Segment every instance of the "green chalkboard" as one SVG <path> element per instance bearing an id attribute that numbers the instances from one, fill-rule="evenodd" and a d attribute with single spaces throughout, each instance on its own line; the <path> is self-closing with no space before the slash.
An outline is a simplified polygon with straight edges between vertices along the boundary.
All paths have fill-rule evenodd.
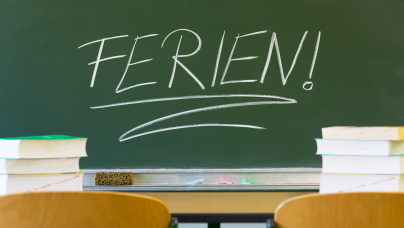
<path id="1" fill-rule="evenodd" d="M 63 134 L 89 138 L 87 149 L 89 157 L 81 160 L 81 168 L 248 168 L 321 167 L 321 160 L 316 154 L 315 138 L 321 137 L 321 127 L 342 125 L 379 126 L 404 125 L 404 2 L 400 0 L 253 0 L 249 1 L 241 0 L 146 0 L 133 1 L 69 0 L 62 1 L 44 0 L 2 0 L 0 6 L 0 137 Z"/>

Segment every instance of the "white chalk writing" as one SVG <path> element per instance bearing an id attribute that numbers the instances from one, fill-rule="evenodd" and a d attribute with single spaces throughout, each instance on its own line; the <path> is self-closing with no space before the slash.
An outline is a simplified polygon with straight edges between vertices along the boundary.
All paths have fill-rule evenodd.
<path id="1" fill-rule="evenodd" d="M 228 84 L 251 83 L 258 83 L 263 84 L 267 76 L 273 51 L 275 52 L 278 64 L 282 85 L 286 85 L 295 67 L 309 31 L 305 31 L 301 37 L 296 49 L 292 62 L 286 73 L 282 63 L 281 52 L 276 32 L 272 32 L 268 30 L 261 30 L 254 32 L 236 36 L 223 70 L 218 80 L 218 86 L 225 86 Z M 254 94 L 229 94 L 207 95 L 195 95 L 171 97 L 165 97 L 128 101 L 117 103 L 92 106 L 90 108 L 95 110 L 123 106 L 159 102 L 171 102 L 184 100 L 209 99 L 251 98 L 255 101 L 245 102 L 239 102 L 235 103 L 230 101 L 223 104 L 198 108 L 180 112 L 158 118 L 139 125 L 130 129 L 120 136 L 118 140 L 123 141 L 157 133 L 189 128 L 223 127 L 244 128 L 259 130 L 267 129 L 265 127 L 238 123 L 202 123 L 168 127 L 148 130 L 143 128 L 145 128 L 166 120 L 195 113 L 232 108 L 252 106 L 280 104 L 292 104 L 298 102 L 294 99 L 285 97 L 270 95 L 252 93 Z M 205 91 L 206 87 L 201 81 L 202 75 L 195 74 L 195 69 L 192 70 L 184 64 L 186 58 L 191 58 L 198 54 L 202 48 L 202 39 L 200 35 L 194 31 L 189 29 L 177 29 L 167 34 L 161 42 L 161 51 L 173 42 L 173 38 L 169 39 L 174 34 L 178 34 L 179 39 L 176 43 L 176 51 L 172 55 L 173 64 L 170 79 L 168 83 L 168 89 L 172 89 L 175 82 L 181 78 L 176 79 L 177 68 L 182 69 L 195 83 L 201 91 Z M 261 73 L 254 79 L 233 80 L 229 79 L 228 71 L 232 63 L 240 61 L 252 61 L 259 58 L 259 56 L 251 56 L 237 57 L 236 51 L 238 42 L 241 38 L 246 39 L 252 39 L 256 36 L 266 34 L 270 37 L 269 42 L 268 51 Z M 122 86 L 128 74 L 128 69 L 137 65 L 147 63 L 152 66 L 153 55 L 136 61 L 138 52 L 136 47 L 144 42 L 154 42 L 160 37 L 156 32 L 155 34 L 144 35 L 135 37 L 123 74 L 115 90 L 115 93 L 121 93 L 138 87 L 156 85 L 157 81 L 148 81 L 124 87 Z M 79 49 L 86 46 L 94 44 L 99 44 L 97 56 L 95 61 L 88 63 L 88 65 L 94 65 L 93 72 L 91 78 L 90 87 L 94 87 L 97 72 L 100 68 L 100 63 L 103 62 L 126 57 L 128 55 L 119 55 L 104 57 L 102 55 L 104 47 L 109 40 L 108 45 L 113 45 L 112 40 L 129 37 L 129 35 L 122 35 L 99 39 L 86 43 L 78 47 Z M 226 31 L 218 39 L 219 43 L 211 83 L 212 88 L 217 85 L 216 81 L 218 76 L 225 43 Z M 312 77 L 320 44 L 321 33 L 319 30 L 309 71 L 309 81 L 304 82 L 303 87 L 304 90 L 312 90 L 313 86 Z M 186 48 L 182 47 L 183 39 L 191 37 L 197 44 L 196 48 L 189 53 L 183 53 Z M 148 53 L 141 53 L 144 57 Z M 141 40 L 148 38 L 146 41 Z"/>

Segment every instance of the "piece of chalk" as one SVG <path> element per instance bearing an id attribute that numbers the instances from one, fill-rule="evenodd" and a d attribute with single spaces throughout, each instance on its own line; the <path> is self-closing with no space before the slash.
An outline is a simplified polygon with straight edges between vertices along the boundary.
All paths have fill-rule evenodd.
<path id="1" fill-rule="evenodd" d="M 259 184 L 259 182 L 248 179 L 243 179 L 242 185 L 243 184 Z"/>
<path id="2" fill-rule="evenodd" d="M 217 183 L 220 184 L 234 184 L 234 183 L 228 180 L 224 179 L 220 179 L 221 182 Z"/>
<path id="3" fill-rule="evenodd" d="M 134 183 L 134 173 L 132 172 L 96 172 L 94 175 L 94 184 L 97 185 L 133 185 Z"/>
<path id="4" fill-rule="evenodd" d="M 202 179 L 199 179 L 187 182 L 184 184 L 202 184 L 203 181 L 204 183 L 204 178 L 200 178 Z"/>

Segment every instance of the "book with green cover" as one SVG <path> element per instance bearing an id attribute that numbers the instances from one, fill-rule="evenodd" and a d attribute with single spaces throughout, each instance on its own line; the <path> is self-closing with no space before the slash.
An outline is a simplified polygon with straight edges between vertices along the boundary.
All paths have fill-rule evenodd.
<path id="1" fill-rule="evenodd" d="M 83 157 L 87 156 L 86 149 L 86 143 L 88 139 L 86 138 L 69 136 L 65 135 L 45 135 L 43 136 L 34 136 L 20 137 L 4 138 L 0 138 L 0 158 L 9 158 L 13 159 L 24 158 L 52 158 L 75 157 Z"/>
<path id="2" fill-rule="evenodd" d="M 79 137 L 64 135 L 41 135 L 39 136 L 32 136 L 14 137 L 4 138 L 0 138 L 0 140 L 64 140 L 81 139 L 88 139 L 83 137 Z"/>

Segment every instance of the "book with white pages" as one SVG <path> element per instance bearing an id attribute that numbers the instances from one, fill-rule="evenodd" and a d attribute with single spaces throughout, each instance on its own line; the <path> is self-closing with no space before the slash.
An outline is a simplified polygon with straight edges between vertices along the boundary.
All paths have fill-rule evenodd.
<path id="1" fill-rule="evenodd" d="M 340 155 L 322 155 L 322 173 L 334 173 L 357 174 L 400 174 L 404 173 L 404 156 L 397 155 L 385 156 L 364 156 L 346 155 L 348 156 Z"/>
<path id="2" fill-rule="evenodd" d="M 326 174 L 322 173 L 320 179 L 320 194 L 329 193 L 359 192 L 398 192 L 404 190 L 404 175 L 384 175 L 362 174 Z"/>
<path id="3" fill-rule="evenodd" d="M 75 158 L 59 158 L 51 159 L 53 158 L 39 159 L 0 159 L 0 174 L 35 174 L 58 173 L 67 173 L 80 172 L 79 163 L 80 157 Z"/>
<path id="4" fill-rule="evenodd" d="M 316 139 L 317 147 L 317 154 L 342 155 L 367 155 L 376 156 L 393 155 L 397 155 L 404 154 L 404 140 L 354 140 L 332 139 Z"/>
<path id="5" fill-rule="evenodd" d="M 55 174 L 41 174 L 19 175 L 0 175 L 0 195 L 15 193 L 25 192 L 44 191 L 83 191 L 83 177 L 84 173 L 78 172 L 79 173 Z"/>

